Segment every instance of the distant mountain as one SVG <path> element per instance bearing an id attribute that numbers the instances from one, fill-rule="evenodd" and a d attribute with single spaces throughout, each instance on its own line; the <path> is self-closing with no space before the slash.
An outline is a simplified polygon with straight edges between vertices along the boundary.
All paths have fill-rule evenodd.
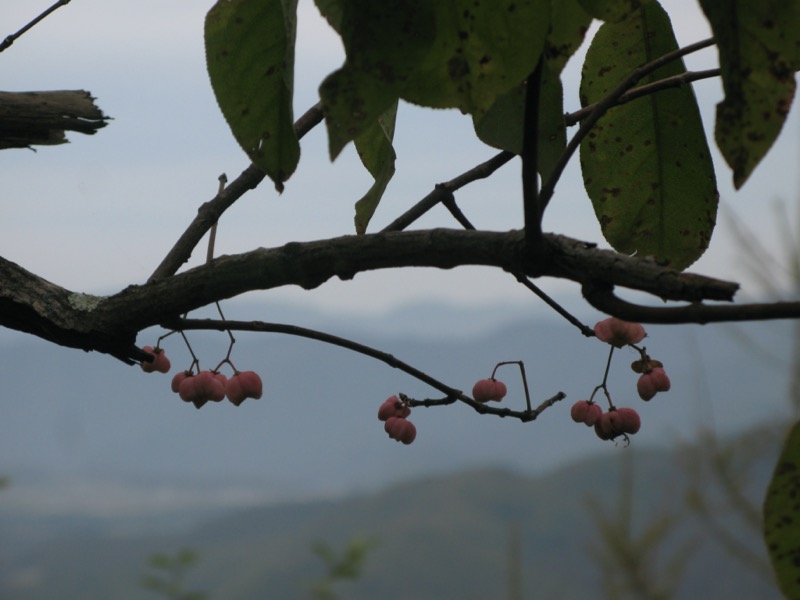
<path id="1" fill-rule="evenodd" d="M 710 540 L 701 522 L 685 510 L 684 498 L 689 480 L 686 468 L 679 467 L 676 451 L 629 448 L 601 458 L 589 458 L 544 475 L 528 476 L 506 469 L 478 469 L 442 476 L 410 479 L 386 488 L 336 499 L 286 503 L 231 511 L 181 533 L 114 533 L 113 529 L 73 530 L 19 553 L 5 549 L 0 574 L 0 597 L 27 600 L 59 598 L 111 598 L 123 600 L 151 597 L 137 585 L 148 555 L 191 547 L 202 559 L 186 580 L 187 589 L 201 590 L 218 600 L 240 600 L 309 598 L 309 586 L 324 575 L 323 565 L 310 548 L 321 541 L 340 551 L 354 538 L 375 541 L 358 580 L 339 583 L 334 589 L 345 599 L 377 599 L 506 598 L 513 538 L 517 538 L 523 598 L 602 598 L 603 580 L 589 549 L 611 555 L 610 548 L 600 543 L 598 518 L 589 507 L 590 500 L 612 518 L 621 509 L 629 511 L 631 535 L 639 539 L 652 520 L 671 515 L 676 526 L 666 529 L 665 543 L 649 556 L 643 544 L 629 560 L 644 559 L 649 580 L 676 583 L 676 599 L 779 598 L 775 588 Z M 748 474 L 755 503 L 762 494 L 780 439 L 760 433 L 768 447 Z M 733 516 L 720 512 L 714 518 L 763 561 L 765 553 L 759 533 L 739 524 Z M 691 547 L 688 565 L 677 579 L 666 571 L 669 559 Z M 632 495 L 625 501 L 626 480 L 621 474 L 630 467 L 633 477 Z M 737 460 L 747 457 L 746 443 L 734 447 Z"/>

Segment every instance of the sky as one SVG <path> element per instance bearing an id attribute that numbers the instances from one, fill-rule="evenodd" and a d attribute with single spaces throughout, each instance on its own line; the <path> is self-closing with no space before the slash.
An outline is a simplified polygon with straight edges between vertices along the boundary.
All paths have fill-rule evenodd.
<path id="1" fill-rule="evenodd" d="M 87 89 L 112 121 L 94 136 L 70 134 L 70 145 L 4 151 L 4 216 L 0 224 L 0 255 L 43 277 L 75 291 L 105 294 L 145 281 L 193 217 L 199 205 L 215 196 L 218 176 L 224 172 L 232 180 L 249 162 L 231 135 L 216 104 L 206 74 L 202 33 L 205 14 L 213 3 L 194 0 L 115 0 L 112 11 L 105 0 L 72 0 L 0 54 L 0 78 L 8 91 Z M 303 138 L 301 164 L 280 197 L 268 182 L 245 196 L 222 217 L 217 242 L 217 255 L 353 233 L 353 205 L 372 182 L 350 147 L 331 165 L 323 126 Z M 534 299 L 508 275 L 489 268 L 463 268 L 450 271 L 414 269 L 360 274 L 351 282 L 333 281 L 310 293 L 296 288 L 268 291 L 269 298 L 332 313 L 377 314 L 416 302 L 434 300 L 467 307 L 499 304 L 530 310 Z M 744 264 L 728 215 L 734 215 L 752 229 L 760 243 L 780 255 L 780 237 L 775 235 L 779 202 L 788 202 L 790 216 L 797 196 L 800 127 L 795 110 L 774 149 L 740 192 L 733 191 L 729 170 L 715 151 L 721 202 L 720 219 L 709 251 L 690 270 L 744 283 L 743 298 L 760 292 Z M 429 192 L 437 182 L 448 180 L 496 153 L 473 138 L 470 119 L 455 111 L 436 111 L 402 104 L 396 131 L 397 171 L 370 229 L 376 231 Z M 296 116 L 316 102 L 318 84 L 343 61 L 342 45 L 309 0 L 299 0 L 295 111 Z M 521 227 L 519 164 L 514 160 L 489 180 L 470 185 L 456 195 L 460 206 L 479 228 L 502 230 Z M 546 230 L 604 243 L 574 163 L 559 185 L 544 223 Z M 681 45 L 709 37 L 708 27 L 694 0 L 663 0 Z M 12 33 L 52 3 L 48 0 L 28 0 L 0 3 L 0 36 Z M 695 86 L 708 132 L 722 91 L 719 81 L 704 81 Z M 577 89 L 583 47 L 565 71 L 565 110 L 578 109 Z M 541 285 L 566 303 L 578 297 L 577 285 L 547 280 Z M 418 222 L 417 227 L 458 226 L 441 207 Z M 708 49 L 686 59 L 690 70 L 716 66 L 716 52 Z M 189 264 L 199 265 L 206 255 L 203 242 Z"/>

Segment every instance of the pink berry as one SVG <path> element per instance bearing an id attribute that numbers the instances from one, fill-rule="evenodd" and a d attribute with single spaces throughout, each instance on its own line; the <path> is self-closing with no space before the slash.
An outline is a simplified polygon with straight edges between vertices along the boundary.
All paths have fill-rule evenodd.
<path id="1" fill-rule="evenodd" d="M 573 420 L 578 423 L 583 423 L 589 426 L 593 426 L 601 416 L 603 414 L 602 410 L 598 404 L 586 400 L 582 400 L 575 403 L 571 410 L 571 415 Z"/>
<path id="2" fill-rule="evenodd" d="M 379 408 L 378 415 L 379 420 L 384 421 L 391 417 L 402 417 L 404 418 L 410 415 L 410 408 L 402 402 L 399 399 L 395 394 L 383 402 Z"/>
<path id="3" fill-rule="evenodd" d="M 628 322 L 614 317 L 610 317 L 595 324 L 594 331 L 596 336 L 599 340 L 610 344 L 616 347 L 622 347 L 626 345 L 639 343 L 644 338 L 646 334 L 642 324 Z"/>
<path id="4" fill-rule="evenodd" d="M 197 380 L 197 376 L 188 376 L 180 382 L 179 389 L 179 395 L 184 401 L 193 403 L 196 408 L 201 408 L 208 400 Z"/>
<path id="5" fill-rule="evenodd" d="M 252 371 L 246 371 L 242 372 L 236 372 L 227 382 L 225 386 L 225 392 L 230 402 L 239 407 L 246 398 L 260 399 L 262 395 L 263 387 L 261 379 L 259 375 Z"/>
<path id="6" fill-rule="evenodd" d="M 386 421 L 384 427 L 385 430 L 390 437 L 406 445 L 412 444 L 416 437 L 416 428 L 411 422 L 402 417 L 389 417 Z"/>
<path id="7" fill-rule="evenodd" d="M 669 391 L 671 385 L 670 381 L 663 368 L 657 367 L 641 375 L 637 383 L 637 390 L 640 396 L 643 400 L 647 401 L 653 398 L 657 392 Z"/>
<path id="8" fill-rule="evenodd" d="M 489 401 L 499 402 L 506 396 L 507 389 L 505 384 L 495 379 L 482 379 L 475 383 L 472 391 L 474 400 L 483 403 Z"/>
<path id="9" fill-rule="evenodd" d="M 602 408 L 598 404 L 594 403 L 590 403 L 588 407 L 587 412 L 584 419 L 584 423 L 588 426 L 594 426 L 596 422 L 600 419 L 603 413 Z"/>
<path id="10" fill-rule="evenodd" d="M 181 371 L 176 374 L 172 379 L 171 388 L 174 393 L 178 393 L 181 382 L 187 378 L 192 376 L 194 374 L 190 371 Z"/>
<path id="11" fill-rule="evenodd" d="M 616 410 L 621 420 L 621 424 L 623 433 L 634 434 L 638 432 L 640 428 L 641 422 L 640 418 L 637 412 L 633 409 L 623 407 Z"/>
<path id="12" fill-rule="evenodd" d="M 170 370 L 171 366 L 170 362 L 163 349 L 159 348 L 154 349 L 152 346 L 144 346 L 143 351 L 153 356 L 153 360 L 149 362 L 147 361 L 142 361 L 140 365 L 143 371 L 147 373 L 157 372 L 166 373 Z"/>
<path id="13" fill-rule="evenodd" d="M 199 393 L 207 400 L 218 402 L 225 398 L 225 384 L 216 377 L 217 373 L 205 370 L 197 374 L 196 379 L 196 383 Z"/>

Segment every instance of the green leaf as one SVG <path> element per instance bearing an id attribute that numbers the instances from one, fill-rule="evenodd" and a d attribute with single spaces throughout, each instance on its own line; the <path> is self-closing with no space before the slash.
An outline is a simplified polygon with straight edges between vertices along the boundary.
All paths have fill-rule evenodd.
<path id="1" fill-rule="evenodd" d="M 563 92 L 560 78 L 551 69 L 546 61 L 543 65 L 541 86 L 538 139 L 539 171 L 544 180 L 548 177 L 555 163 L 566 147 L 566 129 L 563 116 Z M 521 155 L 523 140 L 524 106 L 525 101 L 526 85 L 520 85 L 498 98 L 489 110 L 482 114 L 472 118 L 476 133 L 483 142 L 491 146 Z"/>
<path id="2" fill-rule="evenodd" d="M 293 79 L 297 0 L 219 0 L 205 17 L 205 36 L 207 68 L 217 101 L 237 141 L 252 161 L 272 179 L 279 191 L 283 190 L 283 184 L 293 173 L 299 160 L 299 143 L 293 127 Z"/>
<path id="3" fill-rule="evenodd" d="M 368 225 L 383 195 L 388 184 L 395 172 L 395 160 L 396 156 L 392 145 L 397 109 L 397 102 L 376 121 L 373 126 L 355 140 L 355 145 L 362 162 L 374 179 L 374 183 L 365 195 L 355 205 L 355 223 L 357 235 L 365 233 Z"/>
<path id="4" fill-rule="evenodd" d="M 592 16 L 585 11 L 578 0 L 561 0 L 552 3 L 551 14 L 551 27 L 546 39 L 545 56 L 550 67 L 555 73 L 560 73 L 569 59 L 583 42 L 585 35 L 592 20 Z"/>
<path id="5" fill-rule="evenodd" d="M 626 19 L 638 11 L 644 3 L 650 0 L 579 0 L 580 3 L 584 10 L 592 16 L 601 20 L 611 22 L 619 22 Z"/>
<path id="6" fill-rule="evenodd" d="M 320 89 L 329 135 L 330 156 L 334 159 L 345 145 L 365 132 L 399 98 L 425 106 L 440 108 L 458 108 L 468 114 L 479 114 L 489 108 L 497 98 L 523 81 L 534 68 L 542 51 L 549 24 L 549 0 L 506 0 L 480 3 L 473 0 L 444 0 L 433 2 L 418 0 L 318 0 L 317 5 L 341 35 L 346 51 L 346 63 L 326 79 Z"/>
<path id="7" fill-rule="evenodd" d="M 435 11 L 436 37 L 430 51 L 412 79 L 403 86 L 403 99 L 420 105 L 441 108 L 457 108 L 468 114 L 479 114 L 488 109 L 498 96 L 510 90 L 524 80 L 535 68 L 543 49 L 550 22 L 550 4 L 548 0 L 501 0 L 478 2 L 474 0 L 440 0 L 431 4 Z"/>
<path id="8" fill-rule="evenodd" d="M 792 429 L 786 441 L 767 491 L 764 507 L 764 535 L 770 558 L 781 590 L 786 598 L 800 598 L 800 505 L 798 501 L 800 497 L 800 423 L 796 423 Z"/>
<path id="9" fill-rule="evenodd" d="M 658 92 L 611 109 L 596 125 L 581 145 L 580 153 L 584 182 L 606 240 L 619 252 L 654 257 L 659 263 L 683 270 L 702 255 L 708 245 L 715 223 L 718 198 L 713 167 L 693 89 L 689 85 Z M 603 24 L 593 40 L 584 63 L 581 85 L 581 101 L 585 106 L 603 98 L 637 67 L 678 48 L 669 19 L 657 2 L 650 2 L 624 22 Z M 640 82 L 644 84 L 686 71 L 681 60 L 666 65 Z"/>
<path id="10" fill-rule="evenodd" d="M 800 0 L 701 0 L 701 5 L 711 25 L 718 46 L 725 98 L 717 107 L 715 135 L 717 143 L 726 161 L 733 171 L 733 181 L 737 189 L 741 187 L 770 148 L 780 132 L 792 102 L 796 87 L 794 74 L 800 67 Z"/>

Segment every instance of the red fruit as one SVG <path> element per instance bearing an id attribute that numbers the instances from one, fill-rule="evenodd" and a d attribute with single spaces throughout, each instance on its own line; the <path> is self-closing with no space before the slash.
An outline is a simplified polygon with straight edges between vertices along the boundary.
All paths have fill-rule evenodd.
<path id="1" fill-rule="evenodd" d="M 586 415 L 588 411 L 589 404 L 587 400 L 582 400 L 577 402 L 572 406 L 571 411 L 571 417 L 575 423 L 584 423 Z"/>
<path id="2" fill-rule="evenodd" d="M 402 417 L 389 417 L 386 421 L 384 427 L 385 430 L 390 437 L 406 445 L 412 444 L 416 437 L 416 428 L 411 422 Z"/>
<path id="3" fill-rule="evenodd" d="M 383 402 L 379 408 L 378 415 L 379 420 L 384 421 L 391 417 L 402 417 L 404 418 L 410 415 L 410 408 L 402 402 L 399 399 L 395 394 Z"/>
<path id="4" fill-rule="evenodd" d="M 589 426 L 593 426 L 602 415 L 602 410 L 598 404 L 586 400 L 582 400 L 575 403 L 572 407 L 571 412 L 571 416 L 574 421 L 578 423 L 583 423 Z"/>
<path id="5" fill-rule="evenodd" d="M 208 400 L 218 402 L 225 398 L 225 384 L 215 376 L 218 374 L 210 371 L 202 371 L 195 377 L 199 395 Z"/>
<path id="6" fill-rule="evenodd" d="M 191 377 L 193 375 L 192 371 L 181 371 L 174 376 L 172 380 L 171 388 L 174 393 L 178 393 L 181 382 L 185 380 L 187 377 Z"/>
<path id="7" fill-rule="evenodd" d="M 614 317 L 610 317 L 596 323 L 594 330 L 596 337 L 600 340 L 616 347 L 622 347 L 626 345 L 639 343 L 646 335 L 644 328 L 641 324 L 628 322 Z"/>
<path id="8" fill-rule="evenodd" d="M 197 376 L 188 376 L 179 384 L 178 389 L 179 396 L 186 402 L 192 402 L 198 410 L 208 401 L 208 397 L 203 393 L 202 386 L 199 384 Z"/>
<path id="9" fill-rule="evenodd" d="M 507 392 L 507 389 L 505 384 L 495 379 L 482 379 L 475 384 L 472 391 L 474 400 L 483 403 L 489 401 L 493 401 L 500 402 Z"/>
<path id="10" fill-rule="evenodd" d="M 628 434 L 634 434 L 639 431 L 641 423 L 638 413 L 634 409 L 624 408 L 618 408 L 616 411 L 621 419 L 622 431 Z"/>
<path id="11" fill-rule="evenodd" d="M 139 364 L 143 371 L 148 373 L 155 372 L 159 372 L 166 373 L 170 370 L 171 366 L 170 362 L 163 349 L 159 348 L 154 349 L 152 346 L 144 346 L 143 351 L 153 356 L 153 360 L 149 362 L 144 360 Z"/>
<path id="12" fill-rule="evenodd" d="M 601 417 L 603 413 L 602 408 L 598 404 L 594 403 L 590 403 L 588 408 L 587 413 L 584 419 L 584 423 L 588 426 L 594 426 Z"/>
<path id="13" fill-rule="evenodd" d="M 262 382 L 260 376 L 256 373 L 252 371 L 247 371 L 243 372 L 236 372 L 227 382 L 225 386 L 225 393 L 232 404 L 239 406 L 247 398 L 261 399 L 262 393 Z"/>
<path id="14" fill-rule="evenodd" d="M 641 375 L 637 383 L 637 390 L 640 396 L 643 400 L 647 401 L 653 398 L 657 392 L 669 390 L 671 386 L 670 381 L 663 368 L 657 367 L 650 371 Z"/>

